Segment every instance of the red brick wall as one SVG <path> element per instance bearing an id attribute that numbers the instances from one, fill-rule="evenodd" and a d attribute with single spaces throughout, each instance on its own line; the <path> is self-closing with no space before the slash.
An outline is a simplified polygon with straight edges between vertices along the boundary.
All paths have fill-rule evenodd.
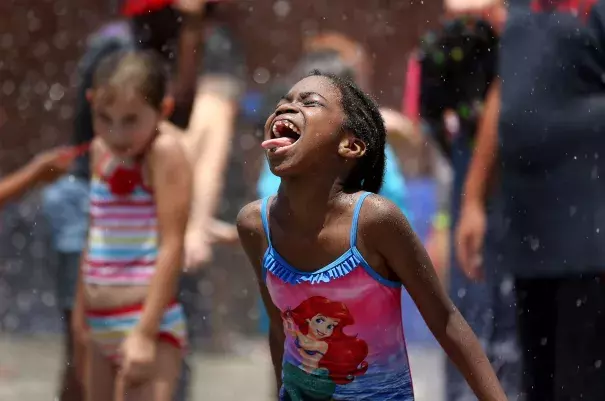
<path id="1" fill-rule="evenodd" d="M 110 16 L 111 0 L 2 0 L 0 7 L 0 172 L 10 170 L 21 164 L 36 151 L 66 141 L 70 134 L 73 105 L 73 73 L 86 36 Z M 245 47 L 251 76 L 258 68 L 265 68 L 272 78 L 289 70 L 296 60 L 300 50 L 303 35 L 323 30 L 338 30 L 364 43 L 373 55 L 375 72 L 373 86 L 376 96 L 384 105 L 399 106 L 404 75 L 405 57 L 423 30 L 434 23 L 442 2 L 434 0 L 235 0 L 225 13 Z M 250 80 L 252 86 L 262 86 Z M 283 18 L 276 15 L 281 11 Z"/>
<path id="2" fill-rule="evenodd" d="M 0 4 L 0 172 L 5 172 L 19 166 L 36 151 L 63 142 L 69 138 L 73 111 L 73 73 L 87 34 L 98 25 L 110 12 L 105 0 L 2 0 Z"/>
<path id="3" fill-rule="evenodd" d="M 435 26 L 442 2 L 438 0 L 292 0 L 284 1 L 264 0 L 246 1 L 240 0 L 233 6 L 234 10 L 228 18 L 238 22 L 230 25 L 235 26 L 246 47 L 246 51 L 251 74 L 258 68 L 265 68 L 273 76 L 285 73 L 293 66 L 299 54 L 303 36 L 319 31 L 335 30 L 350 36 L 364 44 L 374 59 L 374 69 L 373 90 L 382 104 L 396 107 L 400 105 L 405 72 L 406 56 L 416 43 L 421 33 L 431 26 Z M 282 8 L 289 8 L 289 12 L 283 17 L 277 17 L 281 7 L 275 4 L 281 4 Z"/>

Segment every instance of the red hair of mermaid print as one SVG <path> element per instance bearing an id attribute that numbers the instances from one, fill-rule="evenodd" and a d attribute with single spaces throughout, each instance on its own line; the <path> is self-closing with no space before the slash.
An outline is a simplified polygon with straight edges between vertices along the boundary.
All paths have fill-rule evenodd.
<path id="1" fill-rule="evenodd" d="M 351 336 L 344 333 L 344 328 L 355 323 L 354 319 L 346 305 L 341 302 L 333 301 L 321 296 L 313 296 L 300 303 L 297 308 L 281 313 L 284 321 L 292 320 L 302 335 L 310 337 L 315 341 L 325 343 L 326 347 L 325 352 L 315 351 L 322 354 L 317 366 L 322 369 L 326 369 L 330 378 L 334 383 L 344 385 L 352 382 L 356 376 L 361 376 L 368 370 L 368 364 L 365 360 L 368 354 L 368 347 L 366 342 L 355 335 Z"/>

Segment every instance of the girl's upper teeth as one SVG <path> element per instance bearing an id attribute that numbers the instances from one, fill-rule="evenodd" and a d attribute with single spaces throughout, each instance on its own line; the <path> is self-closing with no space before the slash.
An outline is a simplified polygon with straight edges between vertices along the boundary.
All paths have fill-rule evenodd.
<path id="1" fill-rule="evenodd" d="M 280 125 L 284 125 L 296 133 L 300 135 L 300 133 L 297 127 L 289 121 L 285 120 L 277 120 L 273 125 L 273 133 L 278 137 L 280 137 L 277 127 Z"/>

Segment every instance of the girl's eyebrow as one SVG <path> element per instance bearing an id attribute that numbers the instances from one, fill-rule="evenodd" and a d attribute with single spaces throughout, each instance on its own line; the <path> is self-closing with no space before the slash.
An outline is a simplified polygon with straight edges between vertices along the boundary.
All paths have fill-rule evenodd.
<path id="1" fill-rule="evenodd" d="M 299 98 L 304 99 L 314 95 L 318 96 L 327 101 L 327 99 L 319 93 L 311 91 L 306 91 L 308 92 L 303 92 L 299 93 Z M 280 101 L 283 100 L 290 102 L 293 100 L 294 96 L 292 93 L 288 93 L 288 94 L 281 96 Z"/>
<path id="2" fill-rule="evenodd" d="M 293 95 L 289 93 L 284 95 L 283 94 L 280 98 L 280 102 L 282 100 L 287 100 L 285 101 L 291 102 L 293 99 Z"/>
<path id="3" fill-rule="evenodd" d="M 320 94 L 316 92 L 310 91 L 306 92 L 304 92 L 300 93 L 300 98 L 303 99 L 310 97 L 314 95 L 318 96 L 325 100 L 327 100 L 325 97 Z"/>

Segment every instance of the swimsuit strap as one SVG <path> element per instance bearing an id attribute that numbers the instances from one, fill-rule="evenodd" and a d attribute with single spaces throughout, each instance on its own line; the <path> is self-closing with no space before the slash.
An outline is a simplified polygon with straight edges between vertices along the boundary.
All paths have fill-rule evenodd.
<path id="1" fill-rule="evenodd" d="M 270 197 L 267 197 L 263 198 L 261 205 L 261 216 L 263 228 L 267 239 L 268 244 L 270 248 L 272 247 L 271 242 L 270 230 L 269 223 L 268 213 L 269 201 L 272 197 L 268 196 Z"/>
<path id="2" fill-rule="evenodd" d="M 350 234 L 350 244 L 351 248 L 355 248 L 357 239 L 358 222 L 361 209 L 364 201 L 372 192 L 364 192 L 357 201 L 354 212 L 353 217 Z"/>

